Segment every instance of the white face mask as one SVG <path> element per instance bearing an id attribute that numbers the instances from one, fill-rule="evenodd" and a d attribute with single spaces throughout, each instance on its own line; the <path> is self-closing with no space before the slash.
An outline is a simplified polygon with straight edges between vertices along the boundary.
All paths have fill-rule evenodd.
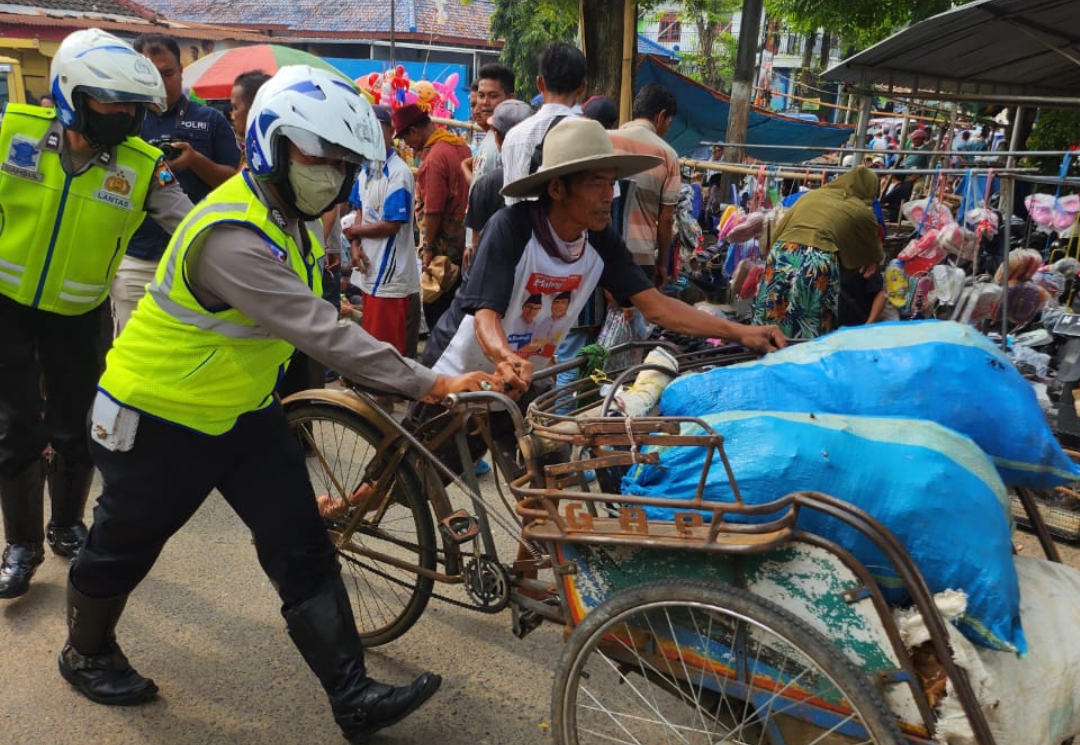
<path id="1" fill-rule="evenodd" d="M 290 160 L 288 179 L 294 195 L 297 209 L 305 215 L 317 216 L 323 213 L 337 197 L 345 180 L 345 175 L 338 167 L 330 165 L 309 165 Z"/>

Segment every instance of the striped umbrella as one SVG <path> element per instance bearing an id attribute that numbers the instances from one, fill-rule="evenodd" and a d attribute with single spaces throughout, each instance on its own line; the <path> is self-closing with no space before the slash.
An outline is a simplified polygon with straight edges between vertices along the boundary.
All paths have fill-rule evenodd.
<path id="1" fill-rule="evenodd" d="M 204 100 L 229 100 L 235 78 L 243 72 L 260 71 L 272 75 L 282 66 L 300 64 L 327 70 L 352 83 L 351 79 L 318 56 L 294 48 L 273 44 L 260 44 L 219 51 L 201 58 L 185 68 L 183 72 L 183 81 L 185 88 Z"/>

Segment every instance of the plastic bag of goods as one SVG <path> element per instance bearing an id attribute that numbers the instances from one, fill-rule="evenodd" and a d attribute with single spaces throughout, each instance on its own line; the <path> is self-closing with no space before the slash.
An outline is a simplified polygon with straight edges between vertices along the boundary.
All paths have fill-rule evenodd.
<path id="1" fill-rule="evenodd" d="M 932 268 L 931 275 L 933 282 L 933 300 L 942 305 L 953 305 L 959 300 L 964 287 L 966 277 L 964 271 L 958 267 L 940 264 Z"/>
<path id="2" fill-rule="evenodd" d="M 1010 282 L 1006 299 L 1007 318 L 1010 323 L 1019 326 L 1029 323 L 1050 299 L 1050 295 L 1045 289 L 1030 281 Z M 1000 306 L 997 315 L 1000 319 Z"/>
<path id="3" fill-rule="evenodd" d="M 1000 221 L 997 213 L 981 204 L 980 206 L 969 210 L 964 214 L 965 225 L 969 231 L 974 233 L 981 225 L 984 238 L 992 239 L 996 236 L 999 226 Z"/>
<path id="4" fill-rule="evenodd" d="M 901 209 L 903 216 L 909 221 L 925 230 L 934 229 L 939 229 L 950 223 L 955 222 L 953 215 L 947 205 L 940 201 L 928 201 L 926 198 L 905 203 Z"/>
<path id="5" fill-rule="evenodd" d="M 809 342 L 791 346 L 754 361 L 683 376 L 670 383 L 661 400 L 661 414 L 671 416 L 698 416 L 717 412 L 774 410 L 927 419 L 971 437 L 993 460 L 1006 485 L 1049 488 L 1080 479 L 1080 468 L 1063 452 L 1045 420 L 1033 390 L 1004 353 L 974 328 L 953 322 L 927 320 L 845 328 Z"/>
<path id="6" fill-rule="evenodd" d="M 724 437 L 724 448 L 742 498 L 748 504 L 765 504 L 795 490 L 816 490 L 852 503 L 882 522 L 905 547 L 934 593 L 953 588 L 964 591 L 969 599 L 967 614 L 955 621 L 963 634 L 984 647 L 1023 653 L 1026 649 L 1019 613 L 1019 595 L 1013 562 L 1007 490 L 987 457 L 971 439 L 926 420 L 795 413 L 738 411 L 702 417 L 707 424 Z M 622 493 L 656 497 L 693 498 L 707 457 L 705 447 L 649 446 L 645 451 L 659 451 L 659 463 L 635 465 L 623 480 Z M 858 530 L 817 510 L 801 509 L 796 526 L 844 546 L 874 575 L 890 603 L 903 602 L 906 598 L 894 569 L 875 545 Z M 726 469 L 718 465 L 709 469 L 704 495 L 708 501 L 734 502 Z M 776 514 L 727 516 L 733 522 L 769 522 Z M 672 519 L 673 510 L 647 506 L 650 519 Z M 700 433 L 700 426 L 688 422 L 682 433 Z"/>
<path id="7" fill-rule="evenodd" d="M 899 254 L 897 258 L 904 262 L 904 271 L 910 276 L 925 272 L 945 258 L 946 252 L 940 239 L 940 231 L 936 229 L 931 229 L 919 238 L 911 240 Z"/>
<path id="8" fill-rule="evenodd" d="M 1010 281 L 1026 281 L 1032 278 L 1042 265 L 1042 254 L 1033 248 L 1012 249 L 1008 256 L 1008 277 Z M 1004 266 L 999 266 L 994 276 L 994 281 L 1000 284 L 1003 278 Z"/>
<path id="9" fill-rule="evenodd" d="M 762 233 L 766 216 L 760 211 L 745 216 L 745 218 L 735 224 L 726 235 L 726 239 L 732 243 L 741 243 L 759 238 Z"/>

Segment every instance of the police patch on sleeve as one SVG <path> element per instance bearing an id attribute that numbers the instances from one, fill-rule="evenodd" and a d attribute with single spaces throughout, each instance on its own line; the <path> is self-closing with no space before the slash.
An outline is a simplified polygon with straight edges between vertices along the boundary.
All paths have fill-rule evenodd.
<path id="1" fill-rule="evenodd" d="M 12 175 L 35 181 L 41 181 L 43 177 L 39 171 L 40 151 L 35 141 L 20 135 L 16 135 L 12 138 L 6 158 L 0 166 L 3 171 Z"/>
<path id="2" fill-rule="evenodd" d="M 284 264 L 288 261 L 288 254 L 286 249 L 278 245 L 264 236 L 263 238 L 264 242 L 270 253 L 277 262 Z"/>
<path id="3" fill-rule="evenodd" d="M 158 159 L 154 172 L 153 181 L 160 187 L 165 187 L 177 184 L 176 176 L 171 170 L 163 157 Z"/>

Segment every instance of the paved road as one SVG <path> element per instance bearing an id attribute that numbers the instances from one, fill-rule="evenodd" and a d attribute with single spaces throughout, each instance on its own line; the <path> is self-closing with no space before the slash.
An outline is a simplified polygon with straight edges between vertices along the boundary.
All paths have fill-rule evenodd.
<path id="1" fill-rule="evenodd" d="M 163 692 L 158 702 L 134 709 L 116 709 L 92 704 L 74 693 L 56 672 L 55 658 L 64 639 L 63 600 L 67 563 L 51 555 L 40 569 L 30 594 L 16 601 L 0 601 L 0 646 L 3 663 L 0 680 L 0 745 L 298 745 L 342 743 L 323 694 L 286 635 L 275 595 L 259 569 L 247 530 L 220 499 L 213 496 L 187 527 L 170 542 L 153 572 L 132 597 L 118 630 L 123 648 L 140 671 L 154 678 Z M 417 714 L 371 741 L 376 744 L 432 742 L 442 745 L 504 745 L 547 741 L 551 677 L 561 648 L 561 631 L 546 625 L 522 641 L 511 635 L 509 613 L 489 617 L 434 601 L 418 625 L 403 638 L 369 654 L 369 667 L 377 678 L 400 684 L 426 668 L 441 672 L 446 679 L 440 693 Z M 1027 555 L 1039 555 L 1038 543 L 1026 533 L 1016 534 Z M 1066 563 L 1080 567 L 1080 550 L 1063 546 Z M 490 490 L 492 476 L 483 479 Z"/>
<path id="2" fill-rule="evenodd" d="M 216 494 L 168 546 L 149 577 L 132 596 L 117 633 L 124 650 L 139 671 L 155 679 L 162 692 L 158 702 L 132 709 L 98 706 L 80 697 L 58 675 L 55 660 L 65 636 L 63 612 L 67 562 L 50 555 L 39 571 L 29 595 L 14 601 L 0 601 L 0 745 L 299 745 L 344 743 L 319 685 L 287 638 L 276 595 L 259 569 L 247 530 Z M 418 625 L 403 638 L 369 654 L 369 669 L 379 679 L 401 684 L 426 668 L 440 672 L 446 680 L 437 696 L 413 716 L 371 741 L 378 744 L 430 742 L 440 745 L 501 745 L 547 741 L 551 677 L 561 647 L 561 634 L 553 627 L 542 627 L 522 641 L 511 635 L 509 613 L 488 617 L 434 601 Z"/>

